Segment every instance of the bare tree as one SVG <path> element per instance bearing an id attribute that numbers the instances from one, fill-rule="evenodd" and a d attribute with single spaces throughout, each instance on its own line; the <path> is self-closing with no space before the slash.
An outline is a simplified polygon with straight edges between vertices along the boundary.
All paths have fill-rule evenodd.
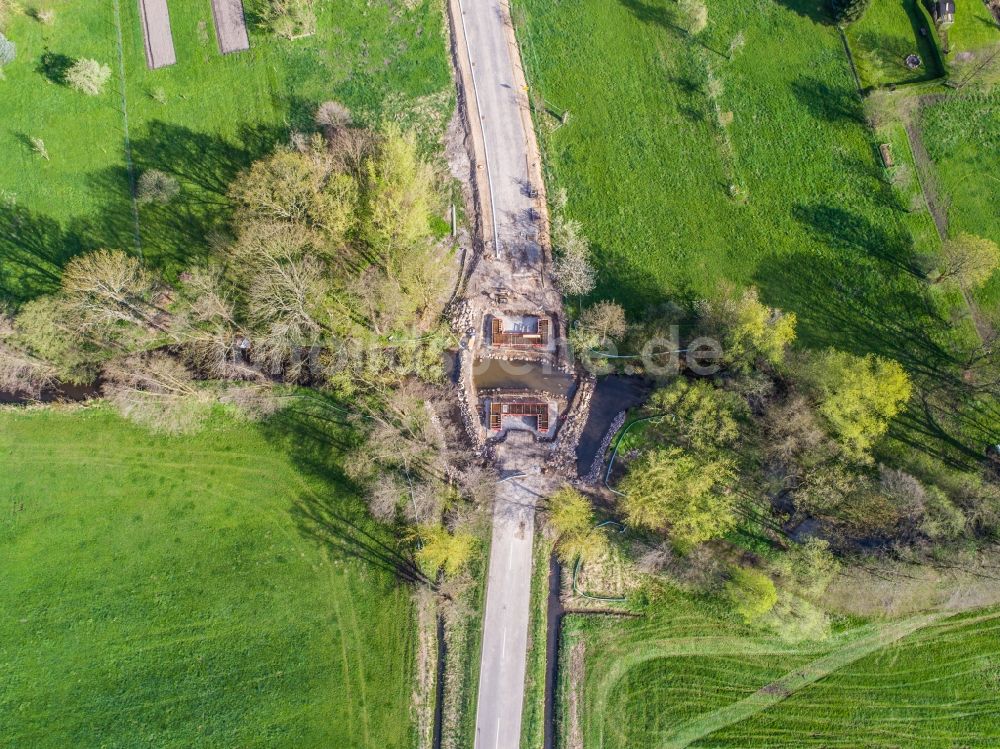
<path id="1" fill-rule="evenodd" d="M 140 203 L 154 203 L 167 204 L 179 193 L 180 187 L 176 178 L 160 170 L 152 169 L 142 173 L 137 186 L 137 198 Z"/>
<path id="2" fill-rule="evenodd" d="M 610 342 L 620 339 L 625 333 L 627 328 L 624 310 L 616 302 L 603 301 L 585 309 L 581 315 L 576 325 L 570 333 L 571 342 L 578 351 L 588 350 L 606 346 Z"/>
<path id="3" fill-rule="evenodd" d="M 942 248 L 942 265 L 940 273 L 934 281 L 938 283 L 953 281 L 964 287 L 975 288 L 986 282 L 1000 266 L 1000 248 L 991 240 L 966 233 L 963 233 L 945 242 Z"/>
<path id="4" fill-rule="evenodd" d="M 143 269 L 138 259 L 117 250 L 100 250 L 71 259 L 63 270 L 62 289 L 69 311 L 75 314 L 80 331 L 84 331 L 127 323 L 150 329 L 158 327 L 155 317 L 158 311 L 153 304 L 155 284 L 151 275 Z"/>
<path id="5" fill-rule="evenodd" d="M 318 126 L 334 131 L 338 130 L 347 126 L 351 123 L 352 115 L 349 109 L 345 106 L 335 101 L 326 101 L 318 106 L 315 116 L 315 121 Z"/>
<path id="6" fill-rule="evenodd" d="M 582 232 L 582 227 L 578 222 L 557 217 L 553 227 L 553 240 L 556 251 L 554 273 L 563 293 L 569 295 L 587 295 L 595 286 L 595 272 L 591 264 L 589 243 Z"/>
<path id="7" fill-rule="evenodd" d="M 197 387 L 191 372 L 178 360 L 163 352 L 131 355 L 110 361 L 105 366 L 103 392 L 125 417 L 156 431 L 179 433 L 195 430 L 208 415 L 213 399 L 208 392 Z"/>

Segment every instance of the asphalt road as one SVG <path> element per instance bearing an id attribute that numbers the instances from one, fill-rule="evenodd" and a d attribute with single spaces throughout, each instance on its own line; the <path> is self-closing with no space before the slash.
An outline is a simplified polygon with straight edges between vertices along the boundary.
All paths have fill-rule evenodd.
<path id="1" fill-rule="evenodd" d="M 488 576 L 476 725 L 475 749 L 519 749 L 525 686 L 535 505 L 537 499 L 550 493 L 552 479 L 539 474 L 544 452 L 526 432 L 513 432 L 498 448 L 497 460 L 502 475 L 520 477 L 500 482 L 495 506 Z M 466 45 L 460 44 L 459 52 L 469 58 L 480 121 L 495 237 L 487 236 L 488 254 L 496 257 L 477 271 L 488 280 L 483 284 L 511 286 L 518 279 L 538 292 L 540 301 L 553 292 L 542 280 L 544 258 L 539 242 L 538 206 L 529 181 L 529 151 L 523 117 L 527 94 L 515 84 L 516 53 L 510 42 L 508 13 L 498 0 L 458 0 Z"/>
<path id="2" fill-rule="evenodd" d="M 476 727 L 475 749 L 518 749 L 520 741 L 529 626 L 532 555 L 536 503 L 555 489 L 558 479 L 539 472 L 545 451 L 527 432 L 510 432 L 506 441 L 497 446 L 497 464 L 503 478 L 497 488 L 488 578 Z"/>

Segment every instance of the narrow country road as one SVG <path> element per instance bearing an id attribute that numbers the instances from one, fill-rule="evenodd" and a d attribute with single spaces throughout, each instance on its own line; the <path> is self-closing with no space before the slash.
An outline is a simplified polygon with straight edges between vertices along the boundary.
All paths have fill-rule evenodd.
<path id="1" fill-rule="evenodd" d="M 474 139 L 481 139 L 483 159 L 476 178 L 488 199 L 484 224 L 487 261 L 478 267 L 479 288 L 509 285 L 517 278 L 530 279 L 531 298 L 540 311 L 558 304 L 558 293 L 544 281 L 544 254 L 539 243 L 541 214 L 535 185 L 531 185 L 533 143 L 523 84 L 515 66 L 521 66 L 511 34 L 508 8 L 499 0 L 451 0 L 457 34 L 457 52 L 461 65 L 468 65 L 473 89 L 467 92 Z M 486 600 L 476 722 L 475 749 L 518 749 L 520 743 L 529 624 L 530 590 L 536 501 L 552 491 L 552 479 L 539 472 L 546 451 L 526 433 L 514 433 L 497 448 L 497 461 L 502 477 L 495 505 Z"/>

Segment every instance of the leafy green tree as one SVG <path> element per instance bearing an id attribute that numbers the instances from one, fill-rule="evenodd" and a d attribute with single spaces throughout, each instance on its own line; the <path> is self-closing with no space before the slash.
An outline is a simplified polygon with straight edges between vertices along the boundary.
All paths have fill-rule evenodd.
<path id="1" fill-rule="evenodd" d="M 831 349 L 809 357 L 801 372 L 817 399 L 819 413 L 848 454 L 856 458 L 865 458 L 875 442 L 887 432 L 891 421 L 902 410 L 912 394 L 912 385 L 908 376 L 898 362 L 870 354 L 863 357 Z"/>
<path id="2" fill-rule="evenodd" d="M 386 129 L 375 153 L 366 161 L 364 179 L 364 214 L 360 229 L 364 241 L 374 255 L 380 258 L 390 258 L 426 239 L 430 232 L 431 209 L 435 202 L 434 176 L 430 165 L 420 158 L 415 136 L 412 132 L 404 133 L 395 125 Z"/>
<path id="3" fill-rule="evenodd" d="M 733 485 L 735 475 L 733 465 L 726 459 L 707 459 L 685 452 L 682 448 L 654 449 L 634 462 L 620 485 L 622 509 L 629 524 L 654 530 L 665 530 L 677 546 L 684 548 L 723 535 L 735 525 Z"/>
<path id="4" fill-rule="evenodd" d="M 450 533 L 446 528 L 440 525 L 422 525 L 416 532 L 421 544 L 416 553 L 417 561 L 428 576 L 434 576 L 440 569 L 447 575 L 452 576 L 458 573 L 468 564 L 475 550 L 476 538 L 471 534 L 463 532 Z"/>
<path id="5" fill-rule="evenodd" d="M 777 590 L 771 578 L 760 571 L 743 567 L 735 566 L 730 568 L 729 577 L 725 585 L 725 591 L 736 612 L 749 624 L 759 619 L 773 609 L 778 599 Z"/>
<path id="6" fill-rule="evenodd" d="M 87 338 L 81 336 L 76 328 L 70 323 L 71 315 L 64 301 L 59 296 L 51 295 L 36 298 L 25 304 L 15 319 L 11 345 L 53 366 L 57 379 L 76 384 L 88 383 L 94 380 L 99 371 L 102 352 Z"/>
<path id="7" fill-rule="evenodd" d="M 677 442 L 693 451 L 700 452 L 731 444 L 739 437 L 739 428 L 736 416 L 743 407 L 738 396 L 714 387 L 710 382 L 703 380 L 690 381 L 679 377 L 669 385 L 654 392 L 645 409 L 651 413 L 662 413 L 667 415 L 653 423 L 651 430 L 666 441 Z"/>
<path id="8" fill-rule="evenodd" d="M 831 9 L 837 22 L 843 24 L 849 24 L 859 20 L 863 16 L 870 4 L 872 0 L 831 0 Z"/>
<path id="9" fill-rule="evenodd" d="M 728 296 L 705 305 L 703 315 L 709 334 L 719 339 L 722 344 L 724 362 L 736 369 L 747 370 L 753 368 L 759 358 L 775 366 L 783 361 L 787 348 L 795 339 L 796 318 L 794 313 L 786 313 L 762 304 L 756 288 L 751 288 L 736 296 Z"/>
<path id="10" fill-rule="evenodd" d="M 825 591 L 832 580 L 840 571 L 840 564 L 830 551 L 828 541 L 817 538 L 810 538 L 802 543 L 793 545 L 773 562 L 773 568 L 783 587 L 814 600 L 819 598 Z"/>
<path id="11" fill-rule="evenodd" d="M 591 502 L 583 495 L 567 485 L 551 496 L 548 503 L 549 515 L 549 525 L 557 536 L 556 552 L 563 562 L 569 564 L 579 557 L 585 560 L 596 558 L 607 549 L 607 538 L 602 529 L 595 528 L 596 520 Z"/>
<path id="12" fill-rule="evenodd" d="M 358 206 L 358 186 L 351 176 L 334 171 L 334 163 L 323 143 L 313 144 L 305 151 L 282 150 L 253 164 L 248 171 L 234 182 L 230 195 L 236 206 L 234 223 L 244 231 L 251 225 L 291 224 L 300 232 L 316 232 L 316 246 L 334 260 L 342 250 L 354 225 Z"/>

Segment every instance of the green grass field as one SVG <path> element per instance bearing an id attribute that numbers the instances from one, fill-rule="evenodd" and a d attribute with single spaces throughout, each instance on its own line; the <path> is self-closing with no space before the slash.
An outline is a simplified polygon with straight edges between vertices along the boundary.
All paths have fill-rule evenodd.
<path id="1" fill-rule="evenodd" d="M 319 32 L 313 37 L 289 42 L 253 26 L 250 51 L 223 57 L 218 53 L 209 0 L 171 3 L 170 10 L 177 65 L 155 71 L 147 70 L 137 3 L 120 0 L 117 15 L 114 3 L 98 0 L 45 2 L 44 6 L 56 10 L 56 22 L 45 26 L 26 13 L 14 17 L 6 34 L 18 44 L 18 57 L 0 83 L 4 114 L 0 131 L 0 293 L 17 302 L 54 286 L 62 263 L 76 252 L 101 246 L 130 248 L 136 245 L 129 180 L 125 160 L 123 102 L 128 114 L 134 176 L 154 167 L 177 175 L 183 192 L 168 209 L 139 207 L 140 243 L 146 260 L 171 272 L 206 248 L 206 235 L 225 219 L 225 191 L 237 172 L 298 128 L 309 128 L 317 103 L 334 98 L 350 107 L 362 124 L 392 117 L 426 129 L 442 126 L 452 103 L 441 8 L 435 2 L 416 3 L 414 10 L 361 0 L 319 5 Z M 115 72 L 103 95 L 89 98 L 57 82 L 67 63 L 79 57 L 94 57 Z M 50 157 L 46 161 L 32 150 L 30 138 L 42 138 Z M 123 38 L 124 90 L 119 75 L 118 24 Z"/>
<path id="2" fill-rule="evenodd" d="M 346 438 L 313 418 L 285 416 L 263 428 L 219 418 L 203 434 L 182 439 L 154 436 L 124 422 L 104 407 L 76 411 L 0 411 L 0 564 L 4 579 L 0 591 L 0 721 L 3 746 L 60 747 L 411 747 L 414 736 L 409 717 L 415 645 L 409 591 L 381 566 L 386 534 L 372 527 L 339 470 L 336 444 Z"/>
<path id="3" fill-rule="evenodd" d="M 906 211 L 884 178 L 873 137 L 863 123 L 848 63 L 837 31 L 809 13 L 810 4 L 767 2 L 750 7 L 728 0 L 709 3 L 709 29 L 694 44 L 673 28 L 672 4 L 658 0 L 575 0 L 556 5 L 525 0 L 524 47 L 533 83 L 551 106 L 570 111 L 569 123 L 552 131 L 543 121 L 544 145 L 551 181 L 569 191 L 569 215 L 582 221 L 593 243 L 600 275 L 596 296 L 615 298 L 634 311 L 666 297 L 704 296 L 721 282 L 760 283 L 770 303 L 806 313 L 813 299 L 799 298 L 787 276 L 794 274 L 817 291 L 827 295 L 845 259 L 878 263 L 877 253 L 904 260 L 914 243 L 904 226 Z M 819 335 L 832 326 L 805 313 L 805 335 Z M 732 125 L 720 127 L 710 91 L 717 86 L 718 110 L 732 113 Z M 730 43 L 739 36 L 745 43 L 726 60 Z"/>
<path id="4" fill-rule="evenodd" d="M 937 78 L 943 74 L 930 30 L 932 22 L 918 4 L 923 0 L 874 0 L 860 20 L 848 26 L 846 32 L 863 86 L 872 87 L 921 81 Z M 923 62 L 919 68 L 911 71 L 904 63 L 909 54 L 917 54 Z M 921 27 L 929 32 L 926 37 L 920 33 Z"/>
<path id="5" fill-rule="evenodd" d="M 586 749 L 662 749 L 685 746 L 718 749 L 837 747 L 949 749 L 955 747 L 985 749 L 1000 743 L 1000 728 L 994 719 L 1000 675 L 1000 612 L 994 610 L 951 617 L 917 616 L 893 625 L 842 624 L 827 642 L 794 646 L 764 638 L 718 616 L 717 612 L 678 593 L 669 593 L 660 613 L 636 620 L 573 617 L 569 619 L 564 653 L 582 638 L 587 655 L 582 695 L 583 735 Z"/>

